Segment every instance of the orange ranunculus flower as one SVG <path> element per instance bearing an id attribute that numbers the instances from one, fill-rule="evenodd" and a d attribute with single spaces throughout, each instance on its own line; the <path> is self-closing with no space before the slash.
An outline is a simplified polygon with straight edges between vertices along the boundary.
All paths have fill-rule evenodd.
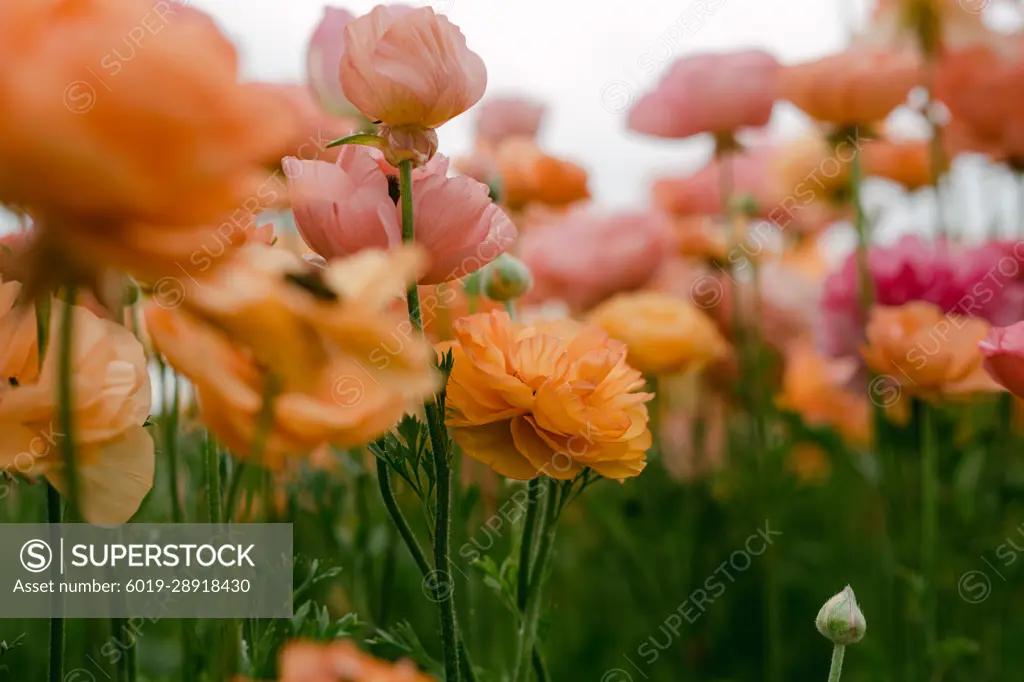
<path id="1" fill-rule="evenodd" d="M 931 152 L 927 141 L 909 141 L 899 142 L 866 140 L 862 149 L 864 172 L 869 175 L 885 178 L 902 185 L 908 190 L 913 191 L 933 184 Z"/>
<path id="2" fill-rule="evenodd" d="M 866 398 L 846 388 L 857 372 L 857 363 L 851 359 L 832 360 L 819 354 L 806 337 L 792 343 L 786 353 L 781 393 L 776 397 L 776 405 L 781 409 L 797 414 L 810 426 L 825 426 L 833 428 L 853 445 L 866 445 L 870 437 L 870 407 Z"/>
<path id="3" fill-rule="evenodd" d="M 590 322 L 603 328 L 614 338 L 626 344 L 629 352 L 628 358 L 631 365 L 648 374 L 663 374 L 698 369 L 724 356 L 727 350 L 727 344 L 714 323 L 691 300 L 656 292 L 638 292 L 618 295 L 599 305 L 587 316 Z"/>
<path id="4" fill-rule="evenodd" d="M 576 164 L 544 154 L 533 141 L 525 138 L 514 138 L 508 140 L 499 147 L 496 153 L 496 162 L 501 180 L 503 200 L 514 211 L 532 202 L 554 206 L 563 206 L 590 198 L 587 182 L 587 172 Z"/>
<path id="5" fill-rule="evenodd" d="M 450 413 L 446 422 L 454 428 L 454 438 L 466 454 L 510 478 L 528 480 L 543 474 L 559 480 L 570 480 L 586 466 L 607 478 L 622 479 L 638 475 L 646 465 L 646 451 L 652 443 L 645 404 L 654 394 L 636 392 L 645 385 L 641 374 L 626 363 L 626 347 L 599 328 L 565 320 L 527 325 L 512 322 L 507 313 L 496 312 L 465 317 L 454 324 L 456 341 L 441 348 L 451 347 L 455 363 L 446 389 Z"/>
<path id="6" fill-rule="evenodd" d="M 433 678 L 419 671 L 411 661 L 392 663 L 378 659 L 359 650 L 351 641 L 346 640 L 323 644 L 301 641 L 291 641 L 284 646 L 279 657 L 280 682 L 434 682 Z"/>
<path id="7" fill-rule="evenodd" d="M 337 262 L 339 266 L 315 267 L 288 251 L 255 244 L 241 249 L 221 267 L 202 279 L 166 281 L 153 291 L 157 306 L 168 307 L 183 306 L 190 314 L 213 326 L 248 349 L 255 361 L 266 365 L 286 384 L 300 386 L 319 374 L 335 347 L 378 365 L 385 361 L 391 372 L 409 371 L 413 377 L 420 377 L 422 366 L 429 362 L 429 349 L 421 344 L 402 345 L 402 335 L 412 334 L 404 307 L 392 304 L 404 294 L 408 280 L 422 270 L 424 256 L 418 249 L 398 248 L 390 255 L 378 250 L 367 250 Z M 389 343 L 400 347 L 399 351 L 389 355 L 380 346 Z M 377 350 L 380 358 L 367 356 Z"/>
<path id="8" fill-rule="evenodd" d="M 126 328 L 98 317 L 84 307 L 73 307 L 72 379 L 73 417 L 79 499 L 82 515 L 91 523 L 115 524 L 129 521 L 152 486 L 154 470 L 154 443 L 144 427 L 151 405 L 151 386 L 143 347 Z M 59 369 L 59 342 L 64 303 L 53 300 L 50 324 L 50 339 L 40 368 L 35 309 L 15 305 L 23 286 L 19 282 L 0 284 L 0 374 L 3 378 L 0 395 L 0 467 L 6 474 L 30 477 L 43 476 L 64 494 L 66 488 L 63 474 L 62 443 L 66 435 L 59 432 L 57 380 Z"/>
<path id="9" fill-rule="evenodd" d="M 439 380 L 432 366 L 432 351 L 395 305 L 420 266 L 420 254 L 417 250 L 366 251 L 323 268 L 307 263 L 287 251 L 254 246 L 243 249 L 211 278 L 183 287 L 175 299 L 158 297 L 145 309 L 147 328 L 156 348 L 195 386 L 202 418 L 225 445 L 241 457 L 251 452 L 268 380 L 276 383 L 273 417 L 263 463 L 272 468 L 283 466 L 286 455 L 306 453 L 326 443 L 349 447 L 360 445 L 384 432 L 400 419 L 407 406 L 433 394 Z"/>
<path id="10" fill-rule="evenodd" d="M 207 15 L 178 3 L 154 3 L 146 0 L 57 0 L 45 3 L 0 1 L 0 59 L 10 67 L 0 77 L 0 201 L 17 203 L 60 218 L 50 226 L 63 234 L 83 233 L 98 244 L 128 242 L 137 237 L 122 224 L 199 225 L 214 223 L 255 195 L 297 130 L 294 112 L 285 97 L 268 89 L 239 83 L 237 52 Z"/>
<path id="11" fill-rule="evenodd" d="M 915 51 L 858 47 L 811 62 L 783 67 L 779 73 L 779 85 L 782 96 L 819 121 L 841 127 L 871 124 L 885 119 L 893 109 L 902 104 L 911 90 L 924 82 L 921 60 Z"/>
<path id="12" fill-rule="evenodd" d="M 875 306 L 871 311 L 866 331 L 867 341 L 861 351 L 869 368 L 899 384 L 901 390 L 913 395 L 926 397 L 1002 390 L 982 369 L 983 357 L 978 344 L 988 333 L 990 325 L 982 319 L 944 314 L 939 307 L 927 302 L 916 301 L 897 307 Z"/>

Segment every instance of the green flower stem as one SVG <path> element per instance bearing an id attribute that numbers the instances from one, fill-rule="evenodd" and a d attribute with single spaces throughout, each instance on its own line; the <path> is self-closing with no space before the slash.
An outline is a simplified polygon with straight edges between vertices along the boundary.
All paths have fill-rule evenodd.
<path id="1" fill-rule="evenodd" d="M 937 638 L 936 566 L 938 542 L 938 445 L 934 409 L 926 404 L 922 404 L 922 458 L 921 491 L 922 575 L 924 580 L 923 603 L 924 627 L 924 653 L 929 659 L 934 655 Z"/>
<path id="2" fill-rule="evenodd" d="M 451 522 L 451 485 L 452 473 L 448 443 L 448 436 L 444 429 L 444 421 L 435 397 L 425 403 L 426 419 L 435 468 L 436 488 L 434 554 L 435 569 L 448 580 L 452 580 L 452 569 L 450 557 Z M 441 636 L 446 682 L 460 682 L 461 676 L 457 643 L 460 639 L 456 615 L 454 590 L 450 590 L 445 579 L 432 581 L 436 586 L 435 596 L 439 606 L 441 626 Z M 399 164 L 403 243 L 415 243 L 412 185 L 412 162 L 407 160 Z M 423 328 L 417 286 L 415 282 L 408 289 L 408 307 L 410 320 L 417 331 Z"/>
<path id="3" fill-rule="evenodd" d="M 51 617 L 49 636 L 49 682 L 63 682 L 65 628 L 63 618 Z M 50 294 L 46 293 L 36 300 L 36 317 L 38 368 L 42 369 L 48 343 L 52 301 Z M 47 520 L 49 524 L 60 524 L 62 520 L 62 501 L 59 493 L 52 485 L 46 484 Z M 51 568 L 53 580 L 59 578 L 59 568 L 55 566 Z M 57 535 L 53 530 L 50 535 Z M 61 599 L 56 594 L 54 599 Z"/>
<path id="4" fill-rule="evenodd" d="M 863 177 L 863 170 L 860 150 L 852 155 L 850 162 L 849 177 L 849 191 L 850 199 L 855 215 L 855 227 L 857 238 L 856 260 L 858 277 L 858 290 L 862 319 L 866 322 L 867 311 L 873 303 L 874 293 L 868 263 L 868 257 L 869 237 L 867 229 L 867 223 L 861 199 L 861 189 Z"/>
<path id="5" fill-rule="evenodd" d="M 829 675 L 828 682 L 840 682 L 840 679 L 845 651 L 845 645 L 835 644 L 833 650 Z"/>
<path id="6" fill-rule="evenodd" d="M 65 626 L 63 617 L 51 617 L 49 635 L 49 682 L 63 682 L 65 645 Z M 47 496 L 48 524 L 61 524 L 62 516 L 62 502 L 59 492 L 51 485 L 47 485 Z M 51 569 L 51 579 L 59 580 L 59 566 L 53 565 Z M 54 600 L 62 601 L 62 597 L 58 595 L 53 595 Z M 50 535 L 58 535 L 55 531 Z M 59 536 L 55 541 L 59 543 Z M 50 538 L 52 543 L 54 538 Z"/>
<path id="7" fill-rule="evenodd" d="M 421 547 L 412 529 L 398 505 L 392 486 L 390 469 L 388 464 L 381 458 L 376 458 L 376 466 L 378 483 L 384 505 L 422 575 L 426 577 L 430 574 L 431 568 L 426 556 Z"/>
<path id="8" fill-rule="evenodd" d="M 540 481 L 539 477 L 530 480 L 528 486 L 528 498 L 526 514 L 521 541 L 517 586 L 517 603 L 520 611 L 525 610 L 529 589 L 529 582 L 531 567 L 531 555 L 535 542 L 535 533 L 539 508 Z"/>
<path id="9" fill-rule="evenodd" d="M 205 454 L 206 475 L 209 516 L 209 523 L 214 524 L 222 523 L 224 519 L 221 503 L 222 499 L 220 468 L 220 449 L 215 440 L 207 432 L 204 446 Z"/>
<path id="10" fill-rule="evenodd" d="M 530 587 L 520 625 L 516 659 L 512 682 L 528 682 L 529 674 L 543 602 L 543 586 L 548 566 L 552 553 L 559 509 L 555 499 L 558 489 L 558 483 L 553 479 L 548 478 L 546 484 L 544 524 L 530 578 Z"/>
<path id="11" fill-rule="evenodd" d="M 68 506 L 74 520 L 81 518 L 79 514 L 79 491 L 74 438 L 73 375 L 73 336 L 75 291 L 74 287 L 69 286 L 66 291 L 67 300 L 62 309 L 59 348 L 59 380 L 58 385 L 59 427 L 64 439 L 62 443 L 64 469 Z"/>
<path id="12" fill-rule="evenodd" d="M 384 505 L 424 579 L 430 577 L 432 569 L 419 541 L 398 505 L 392 486 L 390 468 L 386 462 L 378 457 L 377 464 L 378 483 Z M 463 677 L 467 682 L 475 682 L 475 677 L 469 657 L 461 636 L 457 643 L 458 651 Z"/>
<path id="13" fill-rule="evenodd" d="M 165 366 L 170 372 L 170 378 L 173 383 L 171 391 L 170 405 L 163 404 L 164 446 L 166 450 L 169 472 L 168 476 L 171 500 L 172 519 L 174 523 L 183 523 L 183 514 L 181 506 L 179 485 L 178 442 L 180 402 L 180 382 L 175 370 L 169 366 Z M 165 371 L 161 376 L 165 389 L 162 396 L 166 399 L 166 387 L 167 379 Z"/>

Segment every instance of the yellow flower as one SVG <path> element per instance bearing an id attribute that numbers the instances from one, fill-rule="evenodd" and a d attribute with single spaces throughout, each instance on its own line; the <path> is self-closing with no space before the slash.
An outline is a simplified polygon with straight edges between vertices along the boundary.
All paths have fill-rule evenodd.
<path id="1" fill-rule="evenodd" d="M 510 478 L 528 480 L 543 474 L 559 480 L 570 480 L 586 466 L 609 478 L 622 479 L 638 475 L 646 465 L 646 450 L 652 445 L 645 404 L 653 394 L 635 392 L 645 385 L 641 373 L 626 364 L 626 348 L 598 328 L 564 320 L 529 326 L 512 322 L 504 311 L 463 317 L 454 324 L 456 342 L 441 345 L 453 351 L 454 366 L 447 386 L 448 424 L 453 427 L 455 440 L 468 455 Z"/>
<path id="2" fill-rule="evenodd" d="M 689 301 L 672 295 L 654 292 L 620 294 L 600 305 L 590 313 L 589 320 L 607 331 L 612 337 L 621 341 L 628 347 L 630 364 L 648 374 L 663 374 L 699 368 L 726 355 L 727 345 L 714 323 Z"/>
<path id="3" fill-rule="evenodd" d="M 431 347 L 411 326 L 394 298 L 414 279 L 420 260 L 418 250 L 364 251 L 322 269 L 306 263 L 291 253 L 254 245 L 241 250 L 212 277 L 186 287 L 178 308 L 157 300 L 146 309 L 147 329 L 157 349 L 195 385 L 202 419 L 226 446 L 243 458 L 252 452 L 268 380 L 277 383 L 272 421 L 262 463 L 271 468 L 281 468 L 288 454 L 305 454 L 326 443 L 349 447 L 361 445 L 385 432 L 399 420 L 409 405 L 421 402 L 439 387 Z"/>
<path id="4" fill-rule="evenodd" d="M 151 404 L 151 387 L 143 347 L 131 333 L 116 323 L 100 318 L 83 307 L 73 307 L 72 379 L 73 419 L 79 505 L 87 522 L 113 524 L 129 521 L 152 486 L 154 470 L 154 444 L 144 427 Z M 63 445 L 66 435 L 59 430 L 57 385 L 60 330 L 64 304 L 54 301 L 50 323 L 51 339 L 40 369 L 35 312 L 15 304 L 23 286 L 19 282 L 0 283 L 0 467 L 8 474 L 32 478 L 42 475 L 63 493 L 66 489 L 63 471 Z"/>

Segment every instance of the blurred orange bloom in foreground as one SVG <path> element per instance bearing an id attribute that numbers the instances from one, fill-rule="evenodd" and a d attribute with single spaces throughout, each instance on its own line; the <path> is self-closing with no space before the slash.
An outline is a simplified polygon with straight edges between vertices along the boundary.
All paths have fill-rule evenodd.
<path id="1" fill-rule="evenodd" d="M 512 322 L 505 312 L 496 312 L 465 317 L 455 324 L 456 342 L 441 345 L 452 350 L 455 364 L 446 389 L 450 411 L 447 422 L 453 429 L 454 438 L 467 455 L 486 464 L 503 476 L 526 481 L 542 474 L 561 480 L 571 480 L 586 466 L 609 478 L 622 479 L 638 475 L 646 465 L 646 452 L 652 441 L 645 404 L 654 394 L 636 392 L 645 385 L 641 373 L 627 364 L 625 344 L 610 339 L 603 330 L 564 320 L 529 326 Z"/>
<path id="2" fill-rule="evenodd" d="M 345 640 L 324 645 L 301 641 L 291 641 L 283 647 L 279 658 L 280 682 L 434 682 L 432 677 L 422 673 L 410 661 L 403 661 L 393 664 L 376 658 L 359 650 L 353 642 Z"/>
<path id="3" fill-rule="evenodd" d="M 614 338 L 627 344 L 629 364 L 647 374 L 662 374 L 696 370 L 725 355 L 727 345 L 713 321 L 702 312 L 691 300 L 656 292 L 639 292 L 618 295 L 595 308 L 587 318 L 590 322 L 603 328 Z"/>
<path id="4" fill-rule="evenodd" d="M 120 224 L 134 222 L 168 225 L 194 225 L 214 222 L 255 195 L 297 131 L 293 107 L 278 91 L 238 82 L 238 59 L 234 48 L 205 14 L 177 3 L 154 3 L 143 0 L 59 0 L 43 3 L 0 0 L 0 56 L 6 65 L 19 64 L 0 75 L 0 199 L 60 217 L 50 227 L 66 232 L 82 232 L 97 242 L 127 240 Z"/>
<path id="5" fill-rule="evenodd" d="M 72 380 L 74 437 L 80 510 L 89 523 L 115 524 L 129 521 L 152 486 L 154 471 L 154 443 L 144 427 L 151 405 L 151 389 L 144 348 L 125 327 L 98 317 L 81 306 L 73 307 Z M 15 305 L 23 286 L 15 281 L 0 285 L 0 387 L 0 468 L 8 474 L 30 477 L 43 476 L 64 495 L 68 492 L 63 474 L 63 434 L 58 419 L 58 384 L 60 337 L 65 303 L 53 299 L 49 323 L 50 340 L 40 369 L 35 309 Z"/>
<path id="6" fill-rule="evenodd" d="M 157 298 L 146 310 L 147 328 L 156 348 L 195 385 L 202 417 L 224 444 L 243 457 L 252 451 L 264 398 L 273 385 L 273 414 L 264 463 L 273 468 L 281 467 L 285 455 L 306 453 L 325 443 L 346 447 L 361 445 L 391 427 L 411 405 L 432 394 L 438 385 L 430 347 L 412 328 L 406 317 L 393 307 L 419 267 L 418 252 L 402 249 L 391 252 L 366 251 L 322 269 L 305 263 L 291 253 L 260 246 L 245 247 L 213 278 L 183 289 L 177 301 Z"/>
<path id="7" fill-rule="evenodd" d="M 985 320 L 944 314 L 939 307 L 927 302 L 915 301 L 899 307 L 876 306 L 871 309 L 867 329 L 867 342 L 862 348 L 862 353 L 869 368 L 894 383 L 911 395 L 925 397 L 1002 390 L 982 369 L 983 356 L 978 346 L 991 327 Z"/>

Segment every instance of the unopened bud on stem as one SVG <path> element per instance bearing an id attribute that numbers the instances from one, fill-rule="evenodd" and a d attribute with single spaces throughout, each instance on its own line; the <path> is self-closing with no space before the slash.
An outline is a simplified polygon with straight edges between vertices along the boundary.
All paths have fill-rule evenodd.
<path id="1" fill-rule="evenodd" d="M 822 607 L 816 618 L 816 625 L 819 632 L 835 644 L 844 646 L 858 642 L 863 638 L 866 630 L 866 621 L 858 605 L 853 591 L 850 586 L 846 586 L 844 590 L 830 598 Z"/>

